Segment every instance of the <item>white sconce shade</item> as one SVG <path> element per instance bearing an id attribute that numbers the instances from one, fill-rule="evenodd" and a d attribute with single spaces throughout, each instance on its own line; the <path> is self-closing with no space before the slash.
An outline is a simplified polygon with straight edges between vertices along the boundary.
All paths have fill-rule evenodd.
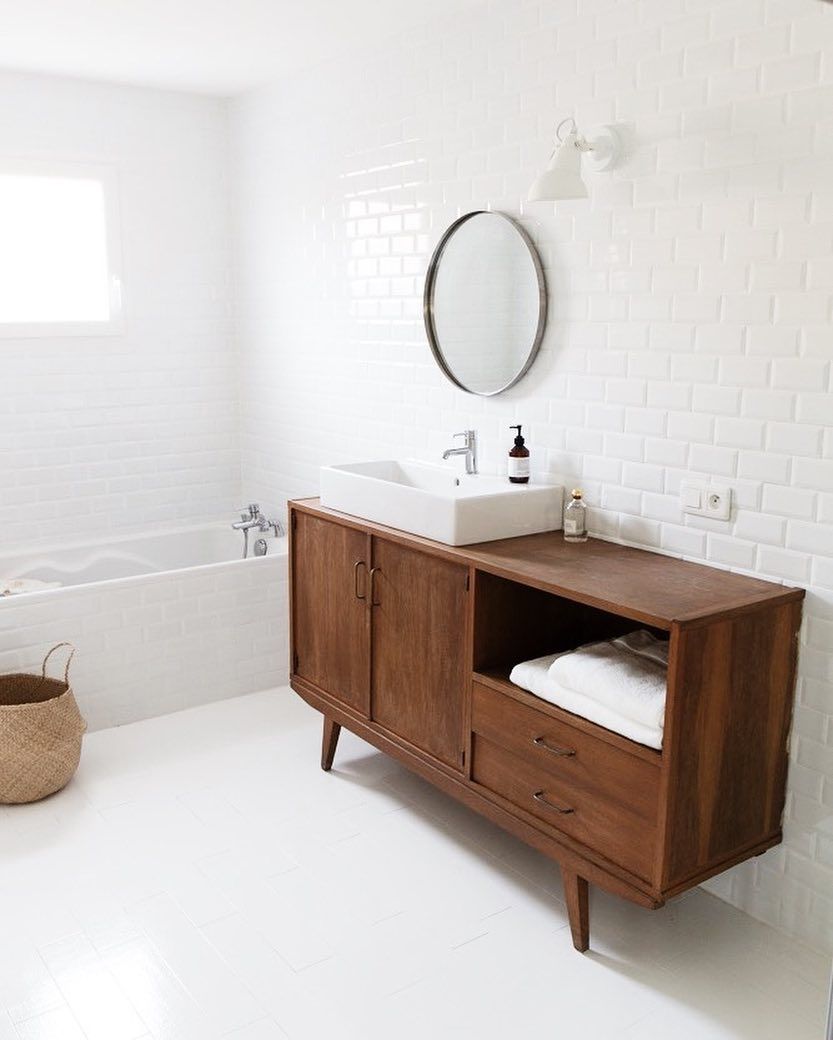
<path id="1" fill-rule="evenodd" d="M 615 162 L 621 151 L 618 135 L 612 127 L 605 127 L 596 134 L 590 143 L 580 134 L 574 120 L 569 118 L 560 123 L 556 132 L 558 143 L 546 168 L 533 183 L 528 194 L 528 202 L 551 201 L 588 198 L 588 190 L 581 173 L 581 158 L 583 153 L 588 153 L 595 170 L 608 170 Z M 562 136 L 562 131 L 569 125 L 570 129 Z"/>
<path id="2" fill-rule="evenodd" d="M 574 125 L 572 129 L 552 154 L 547 167 L 531 186 L 528 196 L 528 201 L 553 201 L 567 199 L 588 198 L 587 188 L 581 176 L 581 152 L 578 142 L 578 135 Z"/>

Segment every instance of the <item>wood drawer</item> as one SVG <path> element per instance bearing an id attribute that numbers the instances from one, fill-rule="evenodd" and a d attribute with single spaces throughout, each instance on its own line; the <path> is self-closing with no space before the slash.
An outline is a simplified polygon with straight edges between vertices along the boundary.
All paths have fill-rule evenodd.
<path id="1" fill-rule="evenodd" d="M 535 709 L 529 707 L 498 691 L 475 682 L 473 686 L 472 727 L 474 732 L 513 752 L 537 768 L 541 768 L 589 793 L 599 796 L 653 824 L 656 820 L 659 783 L 659 756 L 653 761 L 632 754 Z"/>
<path id="2" fill-rule="evenodd" d="M 654 825 L 610 802 L 555 778 L 550 772 L 539 768 L 481 736 L 475 735 L 472 747 L 472 780 L 509 801 L 514 805 L 579 842 L 645 880 L 651 880 L 654 854 L 655 829 Z"/>
<path id="3" fill-rule="evenodd" d="M 658 765 L 628 753 L 524 705 L 499 692 L 475 683 L 473 689 L 472 722 L 473 732 L 472 779 L 648 881 L 652 875 L 660 772 Z M 552 806 L 574 810 L 569 813 L 560 813 Z"/>

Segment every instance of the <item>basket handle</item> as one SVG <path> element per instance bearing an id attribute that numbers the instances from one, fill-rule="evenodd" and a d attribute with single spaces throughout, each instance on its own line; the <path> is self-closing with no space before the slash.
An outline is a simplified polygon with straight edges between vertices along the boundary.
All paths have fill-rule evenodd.
<path id="1" fill-rule="evenodd" d="M 42 679 L 46 680 L 46 670 L 49 659 L 55 651 L 63 647 L 69 647 L 70 649 L 65 668 L 64 681 L 67 686 L 69 685 L 69 668 L 77 649 L 69 642 L 60 642 L 51 648 L 45 656 L 42 667 Z"/>

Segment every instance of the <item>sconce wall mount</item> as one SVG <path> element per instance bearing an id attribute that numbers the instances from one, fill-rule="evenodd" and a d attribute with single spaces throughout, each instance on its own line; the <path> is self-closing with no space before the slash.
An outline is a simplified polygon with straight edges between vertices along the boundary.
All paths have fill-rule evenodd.
<path id="1" fill-rule="evenodd" d="M 603 172 L 612 168 L 622 153 L 621 139 L 613 126 L 604 126 L 594 130 L 589 137 L 581 135 L 573 117 L 568 117 L 559 124 L 556 131 L 557 145 L 552 154 L 547 167 L 531 186 L 528 197 L 529 202 L 584 198 L 588 197 L 587 187 L 581 175 L 581 159 L 585 155 L 587 165 L 595 172 Z"/>

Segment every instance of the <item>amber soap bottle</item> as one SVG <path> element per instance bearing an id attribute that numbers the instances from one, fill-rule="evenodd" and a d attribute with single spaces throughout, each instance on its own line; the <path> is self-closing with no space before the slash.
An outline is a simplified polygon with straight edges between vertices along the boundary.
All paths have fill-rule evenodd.
<path id="1" fill-rule="evenodd" d="M 529 482 L 530 476 L 530 452 L 525 446 L 524 438 L 521 434 L 522 426 L 518 425 L 509 427 L 518 431 L 514 441 L 514 447 L 509 451 L 508 468 L 509 481 L 513 483 L 524 484 Z"/>

